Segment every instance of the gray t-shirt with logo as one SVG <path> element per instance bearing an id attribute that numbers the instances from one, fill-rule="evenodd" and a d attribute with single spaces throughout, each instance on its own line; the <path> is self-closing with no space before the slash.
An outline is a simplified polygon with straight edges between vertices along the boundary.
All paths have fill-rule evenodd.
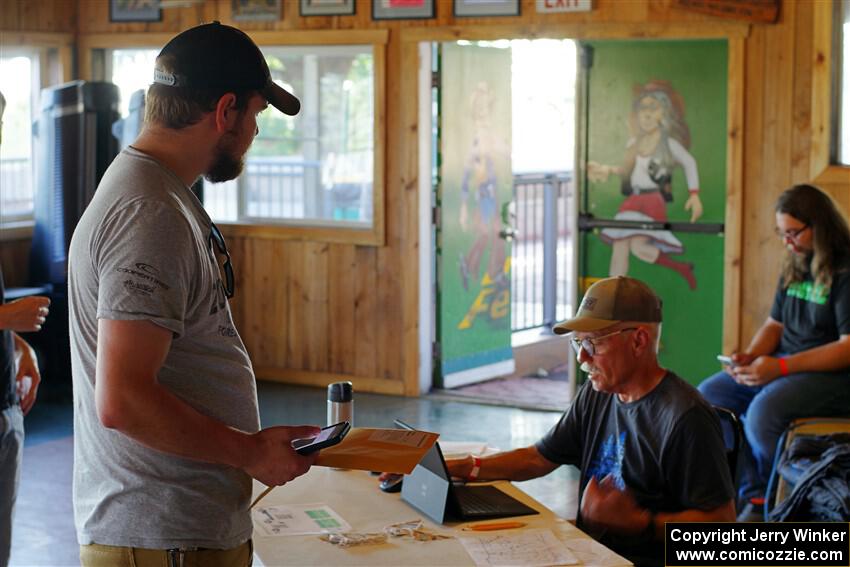
<path id="1" fill-rule="evenodd" d="M 176 175 L 147 155 L 131 148 L 122 152 L 109 167 L 73 235 L 69 257 L 70 326 L 75 414 L 74 508 L 79 543 L 163 549 L 179 547 L 233 548 L 250 538 L 252 527 L 248 508 L 253 483 L 248 475 L 234 468 L 185 459 L 145 447 L 120 432 L 102 427 L 95 408 L 95 376 L 98 319 L 150 321 L 173 332 L 172 345 L 157 378 L 160 384 L 200 412 L 248 433 L 260 429 L 255 380 L 247 351 L 233 324 L 230 308 L 223 291 L 218 265 L 209 241 L 211 221 L 198 200 Z"/>

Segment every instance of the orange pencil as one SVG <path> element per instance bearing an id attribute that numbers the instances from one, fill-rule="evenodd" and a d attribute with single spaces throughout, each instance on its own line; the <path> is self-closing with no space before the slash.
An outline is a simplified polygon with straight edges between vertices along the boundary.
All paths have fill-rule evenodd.
<path id="1" fill-rule="evenodd" d="M 524 522 L 501 522 L 497 523 L 479 524 L 463 528 L 464 530 L 481 531 L 488 531 L 510 529 L 521 528 L 528 524 Z"/>

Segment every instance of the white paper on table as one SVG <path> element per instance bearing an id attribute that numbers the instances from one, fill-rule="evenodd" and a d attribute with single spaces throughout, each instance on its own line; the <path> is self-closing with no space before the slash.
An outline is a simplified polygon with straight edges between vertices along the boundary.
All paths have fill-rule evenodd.
<path id="1" fill-rule="evenodd" d="M 260 507 L 255 507 L 252 511 L 252 517 L 255 528 L 261 535 L 274 536 L 306 535 L 350 531 L 352 527 L 326 504 L 320 503 L 316 504 L 292 505 L 283 505 Z"/>
<path id="2" fill-rule="evenodd" d="M 482 442 L 445 441 L 439 441 L 441 451 L 445 458 L 463 457 L 470 455 L 486 456 L 498 452 L 498 448 L 492 447 Z"/>
<path id="3" fill-rule="evenodd" d="M 491 534 L 475 537 L 467 537 L 459 538 L 464 547 L 477 566 L 509 566 L 542 567 L 560 565 L 573 565 L 578 563 L 577 559 L 569 549 L 549 530 L 543 529 L 535 529 L 501 535 Z"/>

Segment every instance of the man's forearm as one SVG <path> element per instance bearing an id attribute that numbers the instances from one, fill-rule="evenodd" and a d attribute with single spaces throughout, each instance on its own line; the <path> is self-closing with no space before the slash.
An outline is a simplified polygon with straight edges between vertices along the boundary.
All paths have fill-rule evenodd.
<path id="1" fill-rule="evenodd" d="M 558 465 L 544 458 L 535 447 L 531 446 L 480 458 L 482 459 L 478 476 L 478 480 L 503 480 L 522 481 L 540 477 L 554 470 Z M 457 470 L 457 475 L 463 478 L 468 477 L 472 469 L 472 458 L 467 458 Z"/>
<path id="2" fill-rule="evenodd" d="M 249 434 L 232 428 L 220 421 L 201 413 L 159 384 L 154 384 L 142 391 L 135 389 L 123 400 L 112 400 L 120 406 L 110 413 L 102 413 L 101 420 L 104 426 L 111 428 L 150 448 L 190 459 L 231 466 L 237 468 L 244 468 L 253 448 L 253 437 Z"/>

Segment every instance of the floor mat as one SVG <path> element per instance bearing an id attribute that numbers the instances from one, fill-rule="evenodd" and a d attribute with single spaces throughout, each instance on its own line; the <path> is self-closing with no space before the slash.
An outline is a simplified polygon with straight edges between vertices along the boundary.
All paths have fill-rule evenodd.
<path id="1" fill-rule="evenodd" d="M 523 377 L 496 379 L 448 390 L 440 389 L 432 390 L 429 396 L 441 399 L 451 399 L 479 403 L 508 406 L 527 409 L 563 412 L 568 407 L 571 400 L 571 390 L 569 381 L 557 376 L 552 377 Z"/>

